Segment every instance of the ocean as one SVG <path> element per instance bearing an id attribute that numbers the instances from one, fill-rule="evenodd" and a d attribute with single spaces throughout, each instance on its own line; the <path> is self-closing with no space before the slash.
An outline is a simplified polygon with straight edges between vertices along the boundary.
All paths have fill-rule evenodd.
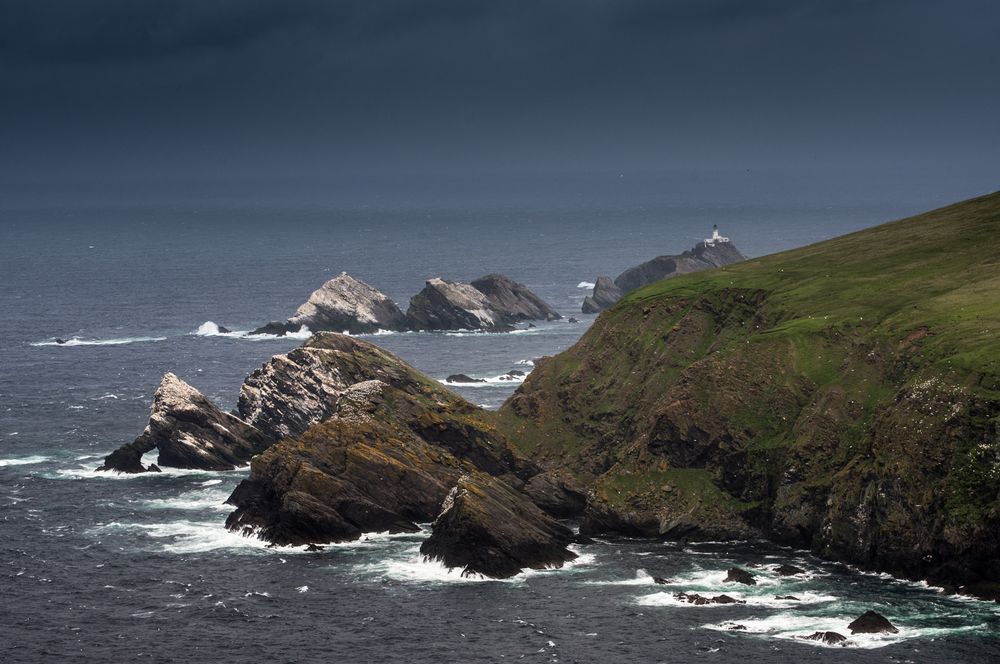
<path id="1" fill-rule="evenodd" d="M 496 409 L 517 386 L 498 377 L 572 345 L 595 319 L 578 311 L 591 282 L 657 255 L 689 249 L 716 225 L 751 257 L 819 241 L 980 192 L 852 184 L 835 188 L 733 174 L 721 179 L 683 173 L 644 177 L 611 173 L 577 178 L 519 179 L 487 184 L 467 178 L 370 182 L 362 179 L 330 184 L 169 183 L 7 190 L 0 202 L 0 653 L 1 662 L 215 661 L 534 662 L 993 662 L 1000 661 L 1000 607 L 943 593 L 926 585 L 874 575 L 763 542 L 686 544 L 610 539 L 576 547 L 580 558 L 561 570 L 530 572 L 503 582 L 464 578 L 417 555 L 423 534 L 381 535 L 315 552 L 266 546 L 223 530 L 228 494 L 247 473 L 168 470 L 160 475 L 118 476 L 94 472 L 104 455 L 141 432 L 160 376 L 171 370 L 225 408 L 232 408 L 245 374 L 302 341 L 290 338 L 246 338 L 241 332 L 288 315 L 326 280 L 344 270 L 386 292 L 403 306 L 430 276 L 464 280 L 499 271 L 529 286 L 569 318 L 510 334 L 404 333 L 366 336 L 437 379 L 461 372 L 488 382 L 454 388 L 474 403 Z M 846 623 L 871 607 L 891 618 L 900 634 L 851 638 L 847 648 L 825 646 L 795 638 L 819 630 L 846 632 Z M 672 598 L 677 590 L 731 595 L 747 604 L 694 607 Z M 721 580 L 731 566 L 758 565 L 759 586 L 735 589 Z M 786 561 L 809 571 L 805 578 L 778 578 L 769 567 Z"/>

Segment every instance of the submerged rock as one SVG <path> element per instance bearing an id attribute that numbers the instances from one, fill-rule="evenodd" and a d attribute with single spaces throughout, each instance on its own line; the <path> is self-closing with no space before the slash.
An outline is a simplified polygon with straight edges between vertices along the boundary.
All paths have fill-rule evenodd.
<path id="1" fill-rule="evenodd" d="M 724 582 L 734 582 L 746 585 L 756 585 L 756 579 L 752 574 L 743 569 L 734 567 L 734 568 L 729 569 Z"/>
<path id="2" fill-rule="evenodd" d="M 463 575 L 479 574 L 494 578 L 508 578 L 527 568 L 559 567 L 578 556 L 566 547 L 573 541 L 573 533 L 533 504 L 528 498 L 499 479 L 480 473 L 473 473 L 462 476 L 450 491 L 433 526 L 433 534 L 422 544 L 420 552 L 429 558 L 443 562 L 448 568 L 463 568 Z"/>
<path id="3" fill-rule="evenodd" d="M 561 319 L 561 315 L 523 284 L 516 282 L 502 274 L 490 274 L 472 281 L 471 285 L 485 295 L 493 309 L 516 321 L 537 320 L 545 320 L 549 321 Z"/>
<path id="4" fill-rule="evenodd" d="M 886 618 L 877 612 L 869 610 L 853 621 L 847 626 L 852 634 L 865 633 L 898 633 L 899 630 Z"/>
<path id="5" fill-rule="evenodd" d="M 389 297 L 366 283 L 343 272 L 337 277 L 326 282 L 309 297 L 286 322 L 273 322 L 254 330 L 250 334 L 274 334 L 280 336 L 306 328 L 313 332 L 324 331 L 346 332 L 354 334 L 369 333 L 381 330 L 402 330 L 408 327 L 407 321 L 402 311 Z"/>
<path id="6" fill-rule="evenodd" d="M 805 570 L 796 566 L 788 564 L 783 564 L 773 569 L 780 576 L 794 576 L 804 574 Z"/>
<path id="7" fill-rule="evenodd" d="M 712 597 L 708 597 L 695 593 L 678 592 L 673 595 L 675 599 L 696 605 L 719 604 L 746 604 L 746 600 L 739 600 L 727 595 L 719 595 Z"/>
<path id="8" fill-rule="evenodd" d="M 149 422 L 140 436 L 109 455 L 98 470 L 134 473 L 148 471 L 141 464 L 141 455 L 158 448 L 158 464 L 162 466 L 211 470 L 228 470 L 245 463 L 253 456 L 267 447 L 273 440 L 255 427 L 230 414 L 221 411 L 206 397 L 172 373 L 166 373 L 155 393 Z"/>
<path id="9" fill-rule="evenodd" d="M 810 635 L 799 637 L 805 640 L 817 641 L 832 645 L 843 645 L 847 638 L 844 636 L 838 633 L 830 631 L 817 631 Z"/>

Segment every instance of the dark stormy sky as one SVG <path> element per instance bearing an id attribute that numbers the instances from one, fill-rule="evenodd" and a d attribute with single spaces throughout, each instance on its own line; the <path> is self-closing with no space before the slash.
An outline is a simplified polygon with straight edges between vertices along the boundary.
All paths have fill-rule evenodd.
<path id="1" fill-rule="evenodd" d="M 237 174 L 276 175 L 342 171 L 501 170 L 835 168 L 877 172 L 912 168 L 930 172 L 1000 175 L 1000 3 L 995 0 L 510 0 L 490 2 L 471 0 L 0 0 L 0 145 L 3 176 L 9 179 Z"/>

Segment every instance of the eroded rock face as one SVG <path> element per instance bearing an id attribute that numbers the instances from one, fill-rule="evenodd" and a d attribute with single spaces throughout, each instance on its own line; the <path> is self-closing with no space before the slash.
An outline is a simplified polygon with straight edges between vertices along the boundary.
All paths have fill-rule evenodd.
<path id="1" fill-rule="evenodd" d="M 603 310 L 609 308 L 619 301 L 623 295 L 621 290 L 609 276 L 600 276 L 596 281 L 591 295 L 586 297 L 581 308 L 583 313 L 598 313 Z"/>
<path id="2" fill-rule="evenodd" d="M 172 373 L 168 373 L 163 378 L 154 396 L 149 424 L 136 440 L 121 447 L 106 458 L 104 464 L 98 469 L 128 473 L 148 471 L 141 464 L 141 455 L 154 449 L 159 449 L 158 466 L 212 470 L 228 470 L 245 463 L 255 454 L 266 448 L 272 439 L 258 429 L 219 409 L 206 397 Z"/>
<path id="3" fill-rule="evenodd" d="M 487 296 L 470 284 L 434 278 L 427 281 L 424 289 L 412 297 L 407 312 L 411 327 L 420 330 L 468 330 L 509 331 L 516 320 L 513 316 L 496 310 Z"/>
<path id="4" fill-rule="evenodd" d="M 480 574 L 495 578 L 508 578 L 527 568 L 559 567 L 577 556 L 567 548 L 573 538 L 572 532 L 547 515 L 525 496 L 499 479 L 480 473 L 471 473 L 463 476 L 449 493 L 433 526 L 433 534 L 421 545 L 421 553 L 452 568 L 463 568 L 463 575 Z"/>
<path id="5" fill-rule="evenodd" d="M 491 306 L 496 312 L 501 312 L 517 321 L 540 320 L 546 320 L 550 321 L 561 319 L 561 315 L 523 284 L 516 282 L 502 274 L 491 274 L 479 278 L 473 281 L 471 285 L 485 295 Z"/>
<path id="6" fill-rule="evenodd" d="M 280 336 L 306 328 L 313 332 L 324 331 L 346 332 L 354 334 L 369 333 L 381 330 L 402 330 L 407 328 L 407 321 L 402 311 L 388 296 L 364 282 L 344 273 L 328 281 L 310 295 L 307 301 L 298 308 L 293 316 L 284 322 L 275 321 L 254 330 L 251 334 L 272 334 Z"/>

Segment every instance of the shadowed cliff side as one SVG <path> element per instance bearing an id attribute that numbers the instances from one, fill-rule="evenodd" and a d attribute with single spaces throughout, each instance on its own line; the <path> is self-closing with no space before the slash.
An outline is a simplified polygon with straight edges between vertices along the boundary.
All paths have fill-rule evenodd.
<path id="1" fill-rule="evenodd" d="M 572 472 L 590 488 L 584 532 L 712 539 L 763 535 L 861 566 L 963 587 L 965 591 L 992 596 L 1000 586 L 1000 443 L 1000 344 L 1000 258 L 994 247 L 1000 231 L 1000 194 L 994 194 L 785 253 L 658 282 L 625 296 L 569 351 L 543 360 L 501 410 L 502 427 L 527 455 L 549 468 Z"/>

